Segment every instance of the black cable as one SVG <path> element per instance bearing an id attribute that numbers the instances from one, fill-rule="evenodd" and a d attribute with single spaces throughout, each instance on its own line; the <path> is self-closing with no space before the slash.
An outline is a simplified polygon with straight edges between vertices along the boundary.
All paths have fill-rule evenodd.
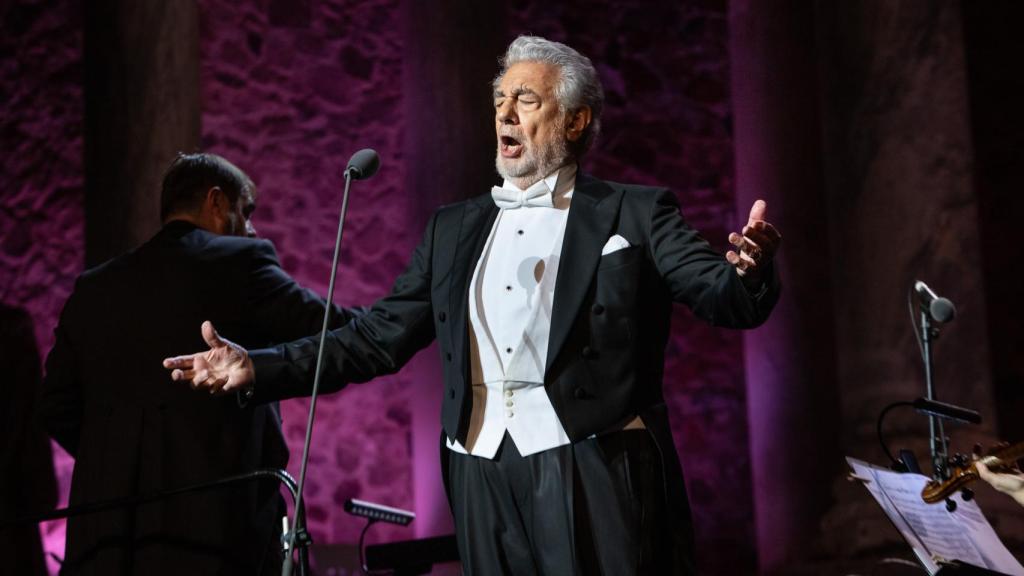
<path id="1" fill-rule="evenodd" d="M 914 334 L 922 359 L 925 355 L 923 343 L 920 336 L 920 329 L 917 323 L 914 304 L 915 289 L 912 286 L 908 291 L 908 297 L 907 299 L 908 309 Z"/>
<path id="2" fill-rule="evenodd" d="M 883 421 L 888 412 L 894 408 L 904 406 L 913 406 L 913 402 L 905 401 L 890 403 L 881 411 L 876 422 L 876 430 L 879 441 L 883 451 L 895 465 L 900 465 L 903 463 L 894 457 L 888 447 L 884 439 L 883 430 Z"/>
<path id="3" fill-rule="evenodd" d="M 383 574 L 386 572 L 376 571 L 370 572 L 366 563 L 364 552 L 364 540 L 367 532 L 370 527 L 378 521 L 373 519 L 368 519 L 368 520 L 361 533 L 358 544 L 360 568 L 361 568 L 362 574 L 369 576 L 374 576 L 378 574 Z"/>

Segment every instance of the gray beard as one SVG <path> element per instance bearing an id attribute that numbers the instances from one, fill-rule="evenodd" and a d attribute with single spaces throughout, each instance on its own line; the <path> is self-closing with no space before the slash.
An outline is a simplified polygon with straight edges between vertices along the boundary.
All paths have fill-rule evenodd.
<path id="1" fill-rule="evenodd" d="M 565 164 L 569 157 L 567 143 L 563 138 L 535 152 L 527 149 L 519 159 L 509 160 L 502 157 L 499 149 L 496 153 L 495 167 L 499 175 L 524 190 Z"/>

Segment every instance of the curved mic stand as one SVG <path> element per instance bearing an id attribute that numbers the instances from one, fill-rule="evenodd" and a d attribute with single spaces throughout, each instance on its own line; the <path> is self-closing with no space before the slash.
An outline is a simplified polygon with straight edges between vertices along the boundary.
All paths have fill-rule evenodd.
<path id="1" fill-rule="evenodd" d="M 258 469 L 252 471 L 218 479 L 213 481 L 138 495 L 124 496 L 102 501 L 94 501 L 61 508 L 38 514 L 0 521 L 0 536 L 6 529 L 25 524 L 34 524 L 57 519 L 74 517 L 114 509 L 130 507 L 166 499 L 172 496 L 203 491 L 263 479 L 274 478 L 287 489 L 300 516 L 304 518 L 304 509 L 297 497 L 297 484 L 287 471 L 279 469 Z M 309 565 L 306 547 L 300 545 L 298 551 L 300 576 L 309 575 Z"/>
<path id="2" fill-rule="evenodd" d="M 311 438 L 322 370 L 326 336 L 329 327 L 331 304 L 333 300 L 336 275 L 351 183 L 352 179 L 364 179 L 373 175 L 379 167 L 379 157 L 373 150 L 364 149 L 355 153 L 350 160 L 344 173 L 345 185 L 331 270 L 323 323 L 321 331 L 302 458 L 296 497 L 295 513 L 289 530 L 286 524 L 286 530 L 282 537 L 284 552 L 284 561 L 282 565 L 282 576 L 291 576 L 293 568 L 293 560 L 292 553 L 297 544 L 304 549 L 311 541 L 305 528 L 305 519 L 299 512 L 305 483 Z"/>

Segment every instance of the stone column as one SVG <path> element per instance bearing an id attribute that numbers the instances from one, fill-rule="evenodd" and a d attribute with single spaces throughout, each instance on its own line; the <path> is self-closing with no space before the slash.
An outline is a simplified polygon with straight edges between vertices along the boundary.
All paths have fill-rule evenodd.
<path id="1" fill-rule="evenodd" d="M 823 193 L 812 6 L 798 0 L 767 4 L 751 0 L 730 1 L 730 55 L 736 160 L 736 226 L 744 224 L 754 200 L 762 197 L 768 204 L 767 217 L 785 237 L 777 262 L 784 293 L 770 320 L 760 328 L 743 334 L 758 557 L 762 574 L 790 574 L 790 566 L 802 556 L 806 543 L 817 535 L 819 519 L 829 505 L 831 482 L 841 468 L 841 453 L 837 447 L 840 425 L 835 374 L 833 302 L 828 265 L 830 259 Z"/>
<path id="2" fill-rule="evenodd" d="M 159 228 L 159 187 L 164 170 L 177 151 L 196 151 L 200 139 L 198 13 L 195 0 L 168 2 L 157 0 L 96 0 L 86 7 L 85 57 L 86 69 L 85 87 L 86 229 L 86 260 L 91 266 L 141 243 Z"/>
<path id="3" fill-rule="evenodd" d="M 405 152 L 408 198 L 408 226 L 419 233 L 434 210 L 441 205 L 485 193 L 493 185 L 495 144 L 490 82 L 497 69 L 497 59 L 504 47 L 499 5 L 461 0 L 444 0 L 430 3 L 411 2 L 404 5 L 405 32 L 404 101 L 407 119 Z M 411 400 L 414 489 L 417 516 L 417 538 L 452 532 L 451 517 L 444 492 L 439 462 L 442 373 L 436 344 L 418 355 L 413 362 L 420 381 L 413 387 Z"/>
<path id="4" fill-rule="evenodd" d="M 816 23 L 822 84 L 823 143 L 829 235 L 829 267 L 834 292 L 837 353 L 837 380 L 841 393 L 844 450 L 850 455 L 885 464 L 874 430 L 876 415 L 890 402 L 918 398 L 926 393 L 921 359 L 908 311 L 908 293 L 917 278 L 957 303 L 958 315 L 934 345 L 935 386 L 938 399 L 979 410 L 987 420 L 981 427 L 945 427 L 954 451 L 969 452 L 974 442 L 992 443 L 996 426 L 992 390 L 985 288 L 981 269 L 977 195 L 973 187 L 972 146 L 960 2 L 890 2 L 875 0 L 868 2 L 816 2 Z M 834 484 L 835 505 L 824 521 L 821 543 L 828 555 L 860 563 L 861 567 L 901 548 L 899 536 L 860 487 L 840 481 Z M 891 447 L 913 448 L 929 474 L 927 418 L 906 410 L 893 413 L 887 422 Z M 1011 502 L 979 488 L 979 502 L 995 524 L 1011 510 Z"/>

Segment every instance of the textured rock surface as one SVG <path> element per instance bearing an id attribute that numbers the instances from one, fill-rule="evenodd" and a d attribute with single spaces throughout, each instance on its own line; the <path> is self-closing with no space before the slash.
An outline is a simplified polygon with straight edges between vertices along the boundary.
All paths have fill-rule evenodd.
<path id="1" fill-rule="evenodd" d="M 250 174 L 260 189 L 253 221 L 259 233 L 275 242 L 285 269 L 302 284 L 326 294 L 343 183 L 340 174 L 351 153 L 362 147 L 378 149 L 384 169 L 372 180 L 358 184 L 349 209 L 335 299 L 340 305 L 367 304 L 385 293 L 403 265 L 420 230 L 409 232 L 403 202 L 401 78 L 402 66 L 397 2 L 304 2 L 237 3 L 218 0 L 201 1 L 202 149 L 226 155 Z M 319 542 L 356 542 L 363 523 L 341 511 L 345 499 L 353 497 L 412 509 L 408 389 L 414 375 L 407 372 L 379 379 L 367 386 L 354 386 L 318 402 L 316 430 L 305 497 L 313 538 Z M 296 400 L 283 403 L 284 430 L 293 454 L 290 468 L 297 478 L 309 401 Z M 375 527 L 370 539 L 411 537 L 400 528 Z"/>
<path id="2" fill-rule="evenodd" d="M 15 0 L 0 8 L 0 135 L 0 256 L 0 298 L 5 304 L 26 310 L 33 320 L 39 353 L 45 354 L 53 344 L 53 330 L 61 309 L 84 262 L 84 213 L 82 63 L 82 6 L 77 2 L 61 0 L 47 1 Z M 66 503 L 72 460 L 54 445 L 56 469 L 62 490 L 62 503 Z M 42 525 L 48 551 L 62 555 L 64 530 L 62 521 Z"/>
<path id="3" fill-rule="evenodd" d="M 341 187 L 340 168 L 354 150 L 368 145 L 380 151 L 385 171 L 361 186 L 350 210 L 336 301 L 344 305 L 367 303 L 383 294 L 402 267 L 420 231 L 422 216 L 405 209 L 404 105 L 401 25 L 404 8 L 396 1 L 230 3 L 224 0 L 201 0 L 202 148 L 230 157 L 255 178 L 262 192 L 254 221 L 261 234 L 275 241 L 285 268 L 302 283 L 325 292 Z M 603 134 L 585 169 L 612 180 L 669 185 L 680 194 L 686 217 L 719 247 L 735 224 L 724 2 L 665 7 L 631 2 L 581 8 L 537 3 L 508 11 L 505 26 L 509 37 L 530 31 L 569 43 L 594 58 L 609 92 Z M 55 318 L 82 264 L 81 9 L 69 2 L 21 1 L 5 9 L 0 58 L 5 100 L 2 137 L 7 154 L 3 160 L 0 242 L 4 302 L 27 307 L 35 318 L 41 351 L 49 350 Z M 749 573 L 754 553 L 752 532 L 743 378 L 738 335 L 708 328 L 680 308 L 669 352 L 666 391 L 694 505 L 706 574 Z M 320 404 L 307 498 L 311 528 L 318 542 L 356 542 L 361 524 L 340 510 L 344 498 L 357 497 L 412 508 L 409 388 L 416 375 L 408 370 L 365 386 L 354 386 Z M 285 428 L 297 466 L 308 401 L 285 402 Z M 375 528 L 370 539 L 395 539 L 409 536 L 403 529 Z"/>

